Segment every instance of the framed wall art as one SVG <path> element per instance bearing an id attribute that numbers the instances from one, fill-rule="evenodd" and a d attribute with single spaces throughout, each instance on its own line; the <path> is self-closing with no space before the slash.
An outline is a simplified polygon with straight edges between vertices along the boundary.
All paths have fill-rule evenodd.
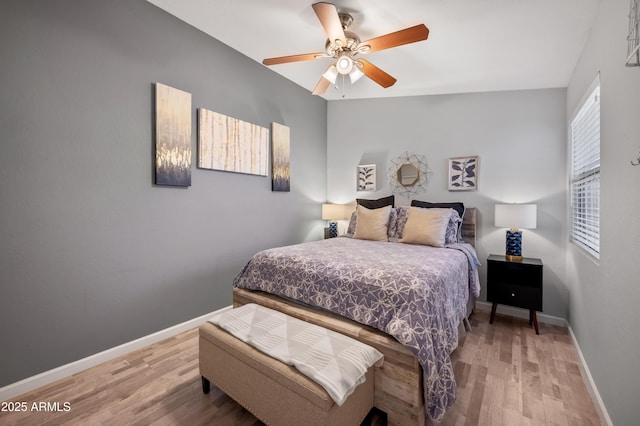
<path id="1" fill-rule="evenodd" d="M 359 165 L 357 168 L 357 191 L 376 191 L 376 164 L 371 164 L 369 165 Z"/>
<path id="2" fill-rule="evenodd" d="M 273 122 L 272 125 L 272 191 L 290 192 L 290 131 L 289 127 Z"/>
<path id="3" fill-rule="evenodd" d="M 627 54 L 625 65 L 631 67 L 635 67 L 640 66 L 640 0 L 630 0 L 629 23 L 629 30 L 627 36 L 627 41 L 628 45 Z"/>
<path id="4" fill-rule="evenodd" d="M 156 105 L 155 112 L 155 123 L 156 127 L 155 142 L 155 185 L 181 186 L 186 187 L 191 185 L 191 166 L 192 162 L 191 135 L 191 94 L 157 82 L 155 88 Z"/>
<path id="5" fill-rule="evenodd" d="M 466 157 L 461 157 L 449 158 L 449 162 L 448 191 L 473 191 L 477 190 L 478 167 L 479 157 L 477 156 L 468 156 Z"/>
<path id="6" fill-rule="evenodd" d="M 198 168 L 226 171 L 264 176 L 268 176 L 268 153 L 269 129 L 202 108 L 198 112 Z"/>

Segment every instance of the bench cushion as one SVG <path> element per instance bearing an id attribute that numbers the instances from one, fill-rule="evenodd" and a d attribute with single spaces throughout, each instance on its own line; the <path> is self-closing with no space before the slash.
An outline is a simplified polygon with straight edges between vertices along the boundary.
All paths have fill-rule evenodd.
<path id="1" fill-rule="evenodd" d="M 383 365 L 383 354 L 373 347 L 345 335 L 257 304 L 246 305 L 215 314 L 208 321 L 220 327 L 237 338 L 271 357 L 287 365 L 293 366 L 300 372 L 323 387 L 338 405 L 342 405 L 357 386 L 365 380 L 366 371 L 373 365 Z"/>

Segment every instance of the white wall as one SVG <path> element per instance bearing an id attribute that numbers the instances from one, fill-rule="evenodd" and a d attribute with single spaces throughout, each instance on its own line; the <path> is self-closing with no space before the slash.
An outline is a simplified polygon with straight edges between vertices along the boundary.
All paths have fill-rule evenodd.
<path id="1" fill-rule="evenodd" d="M 599 262 L 594 262 L 570 243 L 567 252 L 567 281 L 570 291 L 569 320 L 613 424 L 621 426 L 638 424 L 640 385 L 640 339 L 638 331 L 638 308 L 640 304 L 640 190 L 640 166 L 634 167 L 629 163 L 640 155 L 640 67 L 631 68 L 623 66 L 626 58 L 629 4 L 627 0 L 603 0 L 599 15 L 570 83 L 567 93 L 567 116 L 571 115 L 599 70 L 601 83 L 601 254 Z"/>
<path id="2" fill-rule="evenodd" d="M 388 177 L 389 161 L 405 151 L 426 156 L 432 175 L 425 192 L 414 198 L 431 201 L 463 201 L 467 206 L 477 207 L 479 216 L 477 249 L 482 262 L 481 275 L 484 284 L 486 257 L 492 253 L 504 253 L 504 229 L 494 228 L 494 204 L 509 202 L 530 202 L 538 204 L 538 229 L 524 231 L 524 256 L 541 258 L 545 264 L 544 313 L 564 318 L 567 314 L 568 294 L 564 278 L 565 268 L 564 261 L 565 245 L 563 236 L 566 210 L 566 180 L 565 117 L 566 91 L 562 89 L 540 90 L 356 100 L 330 101 L 328 107 L 328 201 L 342 203 L 352 202 L 356 197 L 377 198 L 391 193 Z M 447 173 L 448 157 L 480 155 L 478 192 L 448 192 L 447 187 Z M 378 192 L 356 192 L 356 165 L 377 163 Z M 411 200 L 400 198 L 398 204 L 407 205 Z M 484 288 L 480 299 L 487 299 Z"/>

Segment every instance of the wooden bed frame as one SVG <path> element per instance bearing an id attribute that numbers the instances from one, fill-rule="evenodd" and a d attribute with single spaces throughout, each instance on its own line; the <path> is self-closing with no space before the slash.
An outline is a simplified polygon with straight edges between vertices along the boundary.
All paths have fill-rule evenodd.
<path id="1" fill-rule="evenodd" d="M 424 426 L 426 418 L 424 403 L 421 366 L 418 360 L 412 352 L 388 334 L 368 326 L 326 311 L 306 306 L 263 292 L 234 288 L 233 293 L 233 306 L 237 307 L 249 303 L 256 303 L 349 336 L 378 349 L 384 356 L 384 364 L 374 370 L 374 406 L 387 414 L 387 425 L 392 426 L 417 425 Z M 476 221 L 476 208 L 468 208 L 465 212 L 462 231 L 464 241 L 475 247 Z M 474 301 L 471 296 L 466 317 L 472 313 Z"/>

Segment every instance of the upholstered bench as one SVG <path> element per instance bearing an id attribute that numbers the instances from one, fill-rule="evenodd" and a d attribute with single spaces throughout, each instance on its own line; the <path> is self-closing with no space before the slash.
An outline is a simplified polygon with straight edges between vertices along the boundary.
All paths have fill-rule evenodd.
<path id="1" fill-rule="evenodd" d="M 373 366 L 367 370 L 364 383 L 357 386 L 340 407 L 321 385 L 301 374 L 298 370 L 275 359 L 235 337 L 216 325 L 208 322 L 199 328 L 199 367 L 202 378 L 203 393 L 209 393 L 211 382 L 266 424 L 273 425 L 359 425 L 373 406 L 374 388 Z"/>

